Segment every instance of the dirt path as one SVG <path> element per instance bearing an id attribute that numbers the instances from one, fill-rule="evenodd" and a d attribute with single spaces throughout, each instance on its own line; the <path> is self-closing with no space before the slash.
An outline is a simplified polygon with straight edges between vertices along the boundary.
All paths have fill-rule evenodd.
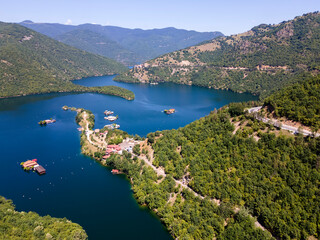
<path id="1" fill-rule="evenodd" d="M 158 176 L 161 176 L 166 177 L 166 173 L 165 172 L 162 168 L 158 168 L 152 164 L 153 163 L 149 160 L 148 160 L 146 156 L 136 156 L 142 160 L 156 172 Z M 188 190 L 194 194 L 196 196 L 202 199 L 206 198 L 205 197 L 199 194 L 192 189 L 187 185 L 178 180 L 174 179 L 175 182 L 183 188 Z M 254 224 L 255 224 L 256 227 L 262 229 L 263 231 L 267 230 L 256 220 Z M 220 201 L 221 200 L 217 199 L 210 198 L 211 201 L 215 203 L 219 206 L 220 205 Z M 240 209 L 235 207 L 234 212 L 238 212 Z M 250 216 L 253 218 L 254 218 L 251 214 Z"/>
<path id="2" fill-rule="evenodd" d="M 255 118 L 260 121 L 274 125 L 274 126 L 288 131 L 294 134 L 297 133 L 299 133 L 306 136 L 312 136 L 313 134 L 312 132 L 305 129 L 300 129 L 297 127 L 292 126 L 285 124 L 282 123 L 273 118 L 266 118 L 256 115 L 255 114 Z M 258 113 L 262 107 L 261 105 L 260 107 L 256 107 L 248 109 L 248 112 L 251 113 Z M 320 133 L 316 133 L 315 136 L 315 137 L 319 137 L 320 135 Z"/>
<path id="3" fill-rule="evenodd" d="M 166 177 L 166 174 L 163 168 L 158 168 L 152 164 L 152 162 L 145 156 L 147 155 L 139 156 L 132 154 L 142 160 L 156 172 L 158 176 L 161 176 Z M 89 143 L 96 147 L 99 147 L 99 145 L 97 145 L 91 141 L 90 137 L 93 132 L 92 130 L 89 130 L 89 126 L 88 128 L 89 123 L 87 120 L 87 114 L 85 111 L 83 115 L 83 120 L 85 124 L 85 132 Z M 205 197 L 196 192 L 187 185 L 183 183 L 179 180 L 177 180 L 173 178 L 175 182 L 183 188 L 186 189 L 192 193 L 196 196 L 202 199 L 206 198 Z M 255 226 L 263 230 L 267 230 L 257 221 L 255 221 Z M 210 200 L 219 206 L 220 204 L 220 200 L 211 198 Z M 152 156 L 153 156 L 153 150 L 151 147 L 150 151 Z M 238 210 L 240 209 L 236 208 L 235 207 L 234 212 L 240 211 Z M 254 217 L 250 215 L 252 218 Z"/>

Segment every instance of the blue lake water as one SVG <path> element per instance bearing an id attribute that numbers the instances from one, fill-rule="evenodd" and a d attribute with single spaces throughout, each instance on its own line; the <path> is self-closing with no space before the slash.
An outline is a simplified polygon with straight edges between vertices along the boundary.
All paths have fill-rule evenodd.
<path id="1" fill-rule="evenodd" d="M 98 94 L 50 94 L 7 99 L 0 100 L 0 138 L 1 154 L 0 195 L 13 200 L 18 210 L 23 211 L 34 211 L 42 215 L 50 215 L 56 217 L 65 217 L 82 225 L 91 239 L 171 239 L 170 235 L 155 215 L 147 209 L 139 206 L 133 198 L 129 183 L 124 176 L 116 176 L 111 174 L 109 169 L 80 153 L 80 137 L 75 120 L 75 112 L 61 110 L 62 105 L 87 108 L 96 115 L 96 127 L 100 128 L 109 123 L 104 118 L 104 109 L 113 110 L 120 118 L 115 122 L 121 125 L 121 129 L 131 134 L 138 134 L 143 136 L 152 131 L 182 127 L 191 122 L 210 113 L 215 108 L 219 108 L 230 102 L 256 100 L 257 97 L 247 94 L 239 94 L 228 91 L 221 91 L 197 87 L 172 84 L 151 85 L 119 83 L 112 81 L 113 76 L 88 78 L 75 81 L 73 83 L 89 86 L 117 85 L 132 90 L 137 97 L 133 102 L 117 97 Z M 20 162 L 37 157 L 39 163 L 46 168 L 47 174 L 40 176 L 34 173 L 25 173 L 20 166 Z M 58 122 L 44 127 L 38 125 L 39 120 L 55 118 Z M 169 108 L 175 108 L 177 112 L 171 115 L 166 115 L 162 111 Z"/>

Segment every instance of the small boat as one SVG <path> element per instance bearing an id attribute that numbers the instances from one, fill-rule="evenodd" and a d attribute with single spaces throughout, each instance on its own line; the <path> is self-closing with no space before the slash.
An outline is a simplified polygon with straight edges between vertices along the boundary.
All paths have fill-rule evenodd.
<path id="1" fill-rule="evenodd" d="M 114 116 L 107 116 L 109 117 L 104 117 L 106 120 L 113 121 L 117 120 L 118 117 Z"/>
<path id="2" fill-rule="evenodd" d="M 110 115 L 114 114 L 114 112 L 109 110 L 105 110 L 104 113 L 106 115 Z"/>
<path id="3" fill-rule="evenodd" d="M 108 129 L 112 129 L 111 130 L 120 128 L 120 125 L 113 123 L 114 124 L 105 125 L 105 127 L 107 127 Z"/>

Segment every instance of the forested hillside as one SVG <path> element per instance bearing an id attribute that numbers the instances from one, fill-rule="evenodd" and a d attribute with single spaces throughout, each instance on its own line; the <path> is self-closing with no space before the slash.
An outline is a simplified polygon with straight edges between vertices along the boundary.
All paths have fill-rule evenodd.
<path id="1" fill-rule="evenodd" d="M 300 122 L 305 125 L 312 127 L 316 131 L 320 129 L 320 74 L 318 76 L 293 85 L 283 89 L 277 92 L 269 97 L 264 101 L 264 105 L 268 107 L 270 112 L 272 112 L 278 117 L 285 117 L 291 120 L 295 121 Z"/>
<path id="2" fill-rule="evenodd" d="M 245 33 L 226 37 L 221 37 L 205 43 L 185 49 L 167 54 L 141 65 L 137 66 L 129 72 L 117 77 L 118 81 L 139 82 L 166 82 L 168 81 L 187 84 L 191 84 L 219 89 L 230 89 L 237 92 L 249 92 L 259 95 L 263 98 L 269 95 L 277 90 L 294 82 L 298 82 L 301 76 L 318 74 L 320 69 L 319 61 L 320 57 L 320 13 L 316 12 L 303 15 L 292 20 L 275 25 L 270 25 L 262 24 Z"/>
<path id="3" fill-rule="evenodd" d="M 99 33 L 94 32 L 86 29 L 77 29 L 57 36 L 56 39 L 66 44 L 92 53 L 101 55 L 110 58 L 127 65 L 131 66 L 139 62 L 145 61 L 143 57 L 125 48 L 118 43 Z"/>
<path id="4" fill-rule="evenodd" d="M 86 233 L 81 226 L 68 220 L 64 218 L 63 219 L 55 218 L 48 216 L 41 217 L 37 214 L 33 212 L 20 212 L 16 211 L 14 206 L 11 201 L 4 198 L 0 196 L 0 239 L 10 240 L 13 239 L 31 239 L 29 240 L 37 239 L 57 239 L 84 240 L 88 238 Z"/>
<path id="5" fill-rule="evenodd" d="M 269 231 L 273 237 L 280 239 L 306 239 L 312 236 L 319 239 L 320 229 L 320 187 L 320 138 L 313 138 L 293 135 L 287 136 L 274 131 L 274 127 L 257 121 L 249 114 L 240 113 L 247 104 L 232 104 L 184 127 L 177 130 L 167 130 L 148 134 L 148 145 L 141 144 L 140 157 L 147 159 L 156 167 L 162 167 L 165 171 L 166 177 L 157 176 L 155 171 L 136 158 L 126 154 L 122 159 L 114 155 L 107 160 L 108 164 L 125 172 L 132 181 L 135 196 L 140 203 L 146 205 L 158 214 L 173 236 L 182 239 L 270 239 Z M 189 191 L 176 184 L 176 180 L 186 184 L 196 192 L 206 198 L 199 198 Z M 235 130 L 234 123 L 239 121 L 244 123 L 244 129 Z M 254 215 L 266 230 L 261 230 L 250 215 Z"/>
<path id="6" fill-rule="evenodd" d="M 0 23 L 0 97 L 6 97 L 41 93 L 66 91 L 86 91 L 88 88 L 75 85 L 68 80 L 78 79 L 84 77 L 119 73 L 126 70 L 125 66 L 118 63 L 113 60 L 82 51 L 58 42 L 34 31 L 17 24 Z"/>
<path id="7" fill-rule="evenodd" d="M 112 26 L 103 26 L 96 24 L 84 24 L 76 26 L 50 23 L 34 23 L 30 21 L 25 21 L 19 24 L 63 42 L 72 46 L 94 53 L 114 59 L 126 65 L 130 66 L 141 63 L 164 54 L 191 46 L 224 35 L 220 32 L 203 32 L 189 31 L 181 29 L 170 28 L 146 30 L 140 29 L 131 29 Z"/>

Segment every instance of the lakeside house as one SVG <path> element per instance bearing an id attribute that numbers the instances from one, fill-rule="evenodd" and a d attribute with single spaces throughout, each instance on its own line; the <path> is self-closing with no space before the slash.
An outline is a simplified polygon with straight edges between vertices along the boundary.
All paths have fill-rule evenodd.
<path id="1" fill-rule="evenodd" d="M 111 173 L 112 172 L 114 174 L 120 174 L 121 172 L 117 169 L 112 169 Z"/>
<path id="2" fill-rule="evenodd" d="M 122 153 L 122 149 L 121 146 L 117 145 L 108 145 L 104 156 L 103 155 L 103 159 L 105 159 L 109 158 L 111 154 L 117 153 L 120 154 Z"/>

